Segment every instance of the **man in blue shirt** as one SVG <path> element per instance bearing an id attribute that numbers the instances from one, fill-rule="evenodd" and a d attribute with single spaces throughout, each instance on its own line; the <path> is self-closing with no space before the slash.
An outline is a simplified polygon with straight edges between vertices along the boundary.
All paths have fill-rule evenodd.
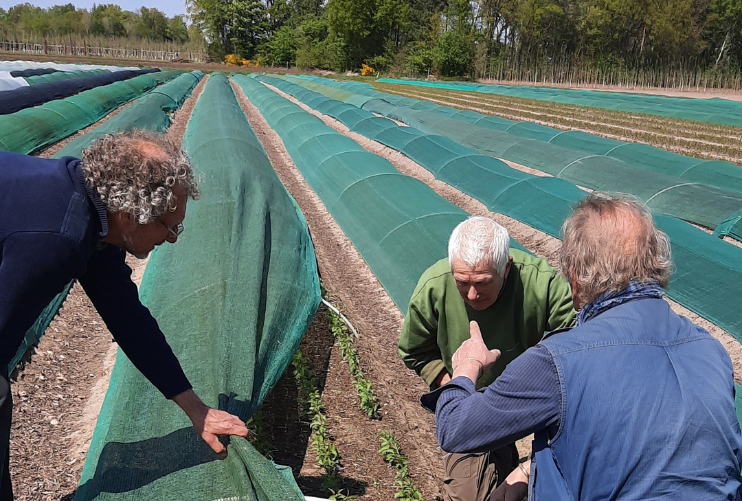
<path id="1" fill-rule="evenodd" d="M 8 380 L 11 360 L 17 352 L 25 334 L 46 306 L 74 279 L 78 280 L 121 348 L 131 361 L 164 396 L 178 404 L 190 418 L 197 433 L 220 455 L 227 450 L 217 437 L 221 435 L 247 436 L 246 426 L 238 417 L 206 406 L 194 392 L 178 361 L 149 311 L 139 300 L 137 287 L 131 280 L 131 270 L 125 263 L 126 251 L 143 259 L 157 246 L 166 242 L 175 243 L 182 232 L 188 198 L 197 199 L 199 193 L 188 158 L 174 142 L 145 132 L 136 132 L 105 136 L 84 151 L 82 160 L 70 157 L 54 160 L 0 152 L 0 325 L 0 471 L 1 475 L 0 501 L 13 500 L 9 471 L 9 436 L 12 413 L 12 403 Z"/>
<path id="2" fill-rule="evenodd" d="M 450 452 L 485 451 L 535 433 L 533 463 L 518 468 L 494 494 L 492 500 L 521 501 L 529 488 L 530 501 L 587 499 L 616 500 L 742 500 L 740 492 L 742 461 L 742 436 L 735 412 L 732 362 L 721 344 L 706 331 L 674 313 L 663 299 L 661 287 L 667 284 L 671 268 L 669 239 L 656 228 L 648 210 L 636 202 L 593 194 L 581 202 L 565 224 L 560 268 L 572 285 L 574 306 L 579 310 L 576 327 L 551 334 L 508 365 L 500 377 L 481 392 L 475 391 L 475 381 L 501 354 L 484 346 L 476 323 L 471 324 L 471 338 L 463 343 L 452 359 L 454 372 L 452 382 L 423 397 L 423 405 L 436 412 L 437 435 L 442 448 Z"/>

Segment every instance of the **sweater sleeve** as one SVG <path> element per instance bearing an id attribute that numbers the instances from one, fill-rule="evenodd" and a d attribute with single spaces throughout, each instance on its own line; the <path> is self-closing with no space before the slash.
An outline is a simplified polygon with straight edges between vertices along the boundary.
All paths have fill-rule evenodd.
<path id="1" fill-rule="evenodd" d="M 398 352 L 407 367 L 415 371 L 432 388 L 435 380 L 442 370 L 446 368 L 437 342 L 438 322 L 432 299 L 425 288 L 414 293 L 410 303 L 401 332 L 398 347 Z"/>
<path id="2" fill-rule="evenodd" d="M 466 377 L 457 377 L 439 389 L 423 396 L 420 403 L 430 411 L 435 409 L 437 437 L 443 451 L 456 453 L 473 452 L 482 452 L 496 449 L 544 428 L 558 425 L 561 412 L 561 394 L 558 377 L 553 359 L 548 350 L 540 344 L 527 351 L 510 363 L 498 379 L 482 391 L 476 391 L 474 383 Z"/>
<path id="3" fill-rule="evenodd" d="M 169 399 L 191 388 L 190 384 L 173 352 L 154 318 L 146 307 L 140 302 L 136 285 L 131 281 L 131 270 L 125 263 L 125 251 L 112 246 L 107 246 L 91 255 L 87 268 L 80 280 L 81 284 L 118 344 L 134 365 L 165 397 Z"/>
<path id="4" fill-rule="evenodd" d="M 549 283 L 548 301 L 549 309 L 547 319 L 546 331 L 549 332 L 555 330 L 574 326 L 575 314 L 573 305 L 571 288 L 567 280 L 560 274 L 555 272 Z"/>
<path id="5" fill-rule="evenodd" d="M 5 365 L 9 363 L 18 349 L 27 331 L 51 300 L 82 270 L 81 259 L 77 252 L 77 246 L 70 240 L 50 232 L 20 232 L 10 235 L 0 243 L 0 362 L 3 366 L 0 370 L 5 370 Z"/>

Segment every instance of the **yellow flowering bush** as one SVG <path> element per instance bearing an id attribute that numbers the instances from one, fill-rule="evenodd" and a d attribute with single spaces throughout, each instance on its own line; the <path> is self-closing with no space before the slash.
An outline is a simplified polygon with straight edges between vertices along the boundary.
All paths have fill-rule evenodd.
<path id="1" fill-rule="evenodd" d="M 363 65 L 362 63 L 361 75 L 363 76 L 367 76 L 375 74 L 375 70 L 371 67 L 364 63 Z"/>
<path id="2" fill-rule="evenodd" d="M 225 63 L 229 66 L 239 66 L 241 63 L 242 59 L 239 55 L 235 54 L 227 54 L 225 57 Z"/>

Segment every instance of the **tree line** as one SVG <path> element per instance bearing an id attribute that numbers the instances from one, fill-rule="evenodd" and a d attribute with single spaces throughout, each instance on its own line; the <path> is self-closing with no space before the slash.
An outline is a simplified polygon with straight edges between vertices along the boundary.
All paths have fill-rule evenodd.
<path id="1" fill-rule="evenodd" d="M 179 15 L 169 18 L 162 12 L 155 8 L 142 7 L 136 12 L 125 11 L 117 5 L 111 4 L 94 5 L 90 12 L 86 9 L 77 9 L 73 4 L 59 5 L 44 9 L 25 2 L 12 7 L 7 10 L 0 8 L 0 33 L 7 40 L 40 41 L 44 39 L 61 40 L 68 38 L 78 40 L 90 37 L 117 39 L 146 40 L 154 42 L 170 43 L 182 46 L 194 41 L 206 43 L 200 32 L 187 26 L 185 15 Z"/>
<path id="2" fill-rule="evenodd" d="M 42 9 L 26 4 L 0 11 L 0 27 L 28 30 L 38 34 L 59 33 L 94 33 L 110 37 L 138 37 L 182 43 L 201 39 L 212 59 L 222 61 L 229 53 L 263 64 L 346 71 L 359 69 L 363 63 L 395 75 L 470 78 L 480 77 L 565 80 L 578 73 L 598 75 L 647 75 L 651 72 L 690 75 L 738 75 L 742 61 L 742 0 L 259 0 L 185 0 L 191 23 L 187 28 L 182 15 L 169 19 L 155 9 L 142 8 L 138 13 L 127 12 L 114 5 L 98 5 L 90 12 L 68 5 Z"/>

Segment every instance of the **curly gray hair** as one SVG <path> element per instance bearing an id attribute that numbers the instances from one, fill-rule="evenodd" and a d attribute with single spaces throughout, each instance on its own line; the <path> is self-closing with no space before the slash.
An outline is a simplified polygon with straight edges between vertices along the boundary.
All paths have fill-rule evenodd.
<path id="1" fill-rule="evenodd" d="M 139 224 L 148 224 L 163 214 L 176 209 L 176 201 L 172 191 L 177 184 L 184 188 L 187 196 L 197 200 L 199 196 L 199 191 L 189 159 L 180 147 L 172 140 L 150 132 L 136 131 L 105 135 L 82 152 L 82 167 L 86 182 L 100 197 L 107 210 L 112 213 L 125 212 L 134 216 Z"/>
<path id="2" fill-rule="evenodd" d="M 581 307 L 608 291 L 618 292 L 627 287 L 630 281 L 644 283 L 657 282 L 663 287 L 667 285 L 672 270 L 671 249 L 667 235 L 656 227 L 651 214 L 646 206 L 626 197 L 615 198 L 605 194 L 595 193 L 580 201 L 572 215 L 567 219 L 562 228 L 564 239 L 560 254 L 561 271 L 573 285 L 576 307 Z"/>

